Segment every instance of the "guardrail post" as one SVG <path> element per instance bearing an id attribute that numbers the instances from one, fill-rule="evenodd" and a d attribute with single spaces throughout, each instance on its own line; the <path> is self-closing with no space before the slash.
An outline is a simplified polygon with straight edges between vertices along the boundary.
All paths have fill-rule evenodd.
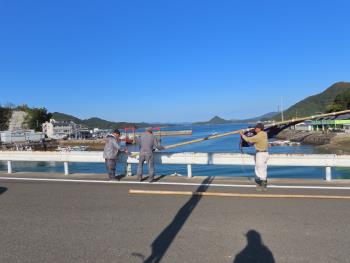
<path id="1" fill-rule="evenodd" d="M 65 175 L 69 175 L 69 167 L 68 162 L 64 162 L 64 173 Z"/>
<path id="2" fill-rule="evenodd" d="M 192 178 L 192 165 L 191 164 L 187 164 L 187 172 L 188 178 Z"/>
<path id="3" fill-rule="evenodd" d="M 332 181 L 332 172 L 331 167 L 326 167 L 326 181 Z"/>
<path id="4" fill-rule="evenodd" d="M 12 166 L 12 162 L 11 161 L 7 161 L 8 174 L 12 174 L 13 173 Z"/>
<path id="5" fill-rule="evenodd" d="M 126 168 L 126 176 L 132 176 L 132 167 L 131 163 L 127 163 Z"/>

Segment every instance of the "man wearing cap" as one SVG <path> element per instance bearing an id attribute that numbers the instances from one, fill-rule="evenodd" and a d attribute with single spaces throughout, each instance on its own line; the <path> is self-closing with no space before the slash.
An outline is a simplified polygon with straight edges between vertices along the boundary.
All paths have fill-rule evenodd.
<path id="1" fill-rule="evenodd" d="M 259 190 L 267 191 L 267 162 L 269 157 L 268 150 L 268 135 L 264 130 L 264 126 L 262 123 L 258 123 L 255 127 L 255 131 L 256 135 L 251 137 L 244 136 L 244 131 L 240 131 L 241 136 L 246 142 L 254 144 L 256 150 L 255 161 L 255 169 L 256 179 L 255 179 L 258 192 Z"/>
<path id="2" fill-rule="evenodd" d="M 159 140 L 153 135 L 153 131 L 152 128 L 146 128 L 146 132 L 140 137 L 136 139 L 136 143 L 139 144 L 140 149 L 139 162 L 137 172 L 137 177 L 139 181 L 142 181 L 143 166 L 145 161 L 147 162 L 148 166 L 149 173 L 149 177 L 148 179 L 150 183 L 153 182 L 154 178 L 154 156 L 153 152 L 157 149 L 162 151 L 165 147 L 161 146 Z"/>
<path id="3" fill-rule="evenodd" d="M 119 138 L 120 136 L 120 131 L 117 129 L 115 129 L 112 134 L 107 135 L 105 141 L 106 141 L 104 149 L 103 157 L 105 160 L 107 171 L 108 171 L 109 179 L 113 180 L 115 179 L 120 180 L 120 178 L 116 176 L 116 166 L 118 154 L 120 152 L 127 152 L 127 148 L 123 149 L 121 147 L 119 144 L 120 140 Z"/>

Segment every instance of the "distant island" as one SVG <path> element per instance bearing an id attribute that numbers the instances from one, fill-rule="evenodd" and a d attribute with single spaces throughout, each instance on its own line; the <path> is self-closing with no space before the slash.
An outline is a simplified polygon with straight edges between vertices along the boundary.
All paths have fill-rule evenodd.
<path id="1" fill-rule="evenodd" d="M 271 119 L 279 113 L 276 112 L 272 112 L 256 117 L 247 119 L 237 120 L 231 119 L 233 120 L 226 120 L 218 116 L 213 117 L 213 118 L 208 121 L 200 122 L 194 122 L 193 125 L 203 125 L 220 124 L 239 123 L 255 123 L 261 121 L 261 122 L 270 120 Z"/>

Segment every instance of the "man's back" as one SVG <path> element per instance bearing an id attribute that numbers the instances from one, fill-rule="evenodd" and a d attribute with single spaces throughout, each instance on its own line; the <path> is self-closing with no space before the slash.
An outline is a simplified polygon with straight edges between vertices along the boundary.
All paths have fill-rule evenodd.
<path id="1" fill-rule="evenodd" d="M 140 152 L 146 154 L 150 154 L 157 148 L 158 150 L 160 146 L 158 141 L 156 137 L 153 134 L 145 133 L 138 139 L 138 142 L 140 146 Z"/>

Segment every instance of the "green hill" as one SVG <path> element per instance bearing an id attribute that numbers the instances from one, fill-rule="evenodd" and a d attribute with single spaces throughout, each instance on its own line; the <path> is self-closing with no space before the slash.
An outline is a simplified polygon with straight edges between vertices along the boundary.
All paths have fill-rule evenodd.
<path id="1" fill-rule="evenodd" d="M 94 117 L 87 119 L 82 120 L 74 116 L 62 113 L 56 112 L 54 112 L 52 118 L 58 121 L 72 121 L 78 124 L 81 124 L 86 126 L 91 129 L 95 128 L 106 129 L 123 128 L 128 127 L 135 126 L 139 128 L 150 126 L 156 126 L 155 124 L 141 123 L 118 122 L 114 122 L 105 120 L 100 118 Z"/>
<path id="2" fill-rule="evenodd" d="M 337 82 L 331 86 L 321 93 L 308 97 L 299 102 L 287 109 L 284 113 L 284 119 L 290 119 L 296 117 L 303 117 L 321 113 L 327 112 L 327 106 L 333 103 L 336 96 L 346 91 L 346 90 L 350 90 L 350 82 Z M 280 113 L 273 118 L 280 121 Z"/>
<path id="3" fill-rule="evenodd" d="M 83 122 L 82 120 L 74 116 L 58 112 L 54 112 L 53 114 L 52 112 L 52 118 L 56 120 L 57 121 L 72 121 L 76 123 L 77 124 L 82 124 Z"/>
<path id="4" fill-rule="evenodd" d="M 277 112 L 270 112 L 263 115 L 256 117 L 248 119 L 238 120 L 234 120 L 231 122 L 238 123 L 255 123 L 261 121 L 261 122 L 270 120 L 279 113 Z"/>

